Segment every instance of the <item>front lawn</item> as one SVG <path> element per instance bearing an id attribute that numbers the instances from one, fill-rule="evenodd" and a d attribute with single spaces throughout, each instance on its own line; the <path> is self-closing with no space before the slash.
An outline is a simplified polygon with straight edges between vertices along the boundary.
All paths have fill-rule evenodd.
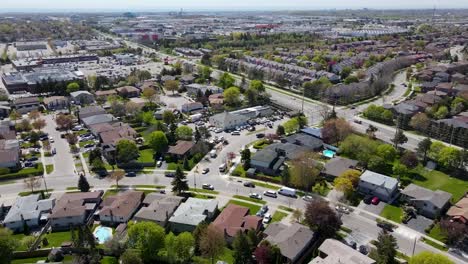
<path id="1" fill-rule="evenodd" d="M 433 226 L 433 227 L 430 231 L 428 235 L 428 236 L 444 243 L 446 243 L 447 237 L 447 235 L 442 231 L 439 223 L 438 223 Z"/>
<path id="2" fill-rule="evenodd" d="M 79 142 L 79 145 L 81 148 L 88 144 L 95 144 L 95 141 L 93 140 L 89 140 L 87 141 L 83 141 Z"/>
<path id="3" fill-rule="evenodd" d="M 140 157 L 138 158 L 138 162 L 145 163 L 154 163 L 154 151 L 151 149 L 144 149 L 139 151 Z"/>
<path id="4" fill-rule="evenodd" d="M 234 195 L 233 198 L 244 200 L 255 203 L 266 204 L 266 201 L 261 200 L 253 198 L 252 198 L 245 196 L 238 195 Z"/>
<path id="5" fill-rule="evenodd" d="M 273 215 L 272 218 L 271 222 L 279 222 L 284 218 L 288 216 L 288 214 L 277 210 Z"/>
<path id="6" fill-rule="evenodd" d="M 259 211 L 261 207 L 260 205 L 256 205 L 249 203 L 244 202 L 235 200 L 229 200 L 228 204 L 235 204 L 237 205 L 246 207 L 250 209 L 250 215 L 254 215 Z"/>
<path id="7" fill-rule="evenodd" d="M 117 264 L 119 263 L 117 258 L 115 257 L 108 256 L 104 256 L 101 261 L 100 263 L 103 264 Z"/>
<path id="8" fill-rule="evenodd" d="M 238 164 L 232 173 L 232 176 L 243 177 L 243 178 L 246 177 L 246 171 L 244 169 L 242 164 Z"/>
<path id="9" fill-rule="evenodd" d="M 46 247 L 50 248 L 53 247 L 60 247 L 63 242 L 70 242 L 71 240 L 71 235 L 70 231 L 65 231 L 61 232 L 53 232 L 48 234 L 47 233 L 45 237 L 47 238 L 48 244 Z"/>
<path id="10" fill-rule="evenodd" d="M 397 223 L 401 223 L 402 221 L 403 209 L 402 209 L 399 207 L 391 205 L 390 206 L 389 204 L 385 206 L 380 215 L 381 216 L 388 219 L 393 221 Z"/>
<path id="11" fill-rule="evenodd" d="M 219 192 L 218 191 L 210 190 L 203 189 L 197 188 L 190 188 L 189 191 L 192 192 L 204 193 L 213 194 L 219 194 Z"/>

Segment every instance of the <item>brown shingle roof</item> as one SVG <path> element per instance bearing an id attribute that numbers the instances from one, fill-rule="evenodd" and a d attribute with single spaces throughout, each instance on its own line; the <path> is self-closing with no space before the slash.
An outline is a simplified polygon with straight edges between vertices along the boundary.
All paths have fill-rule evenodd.
<path id="1" fill-rule="evenodd" d="M 169 154 L 180 155 L 184 155 L 189 151 L 190 151 L 195 144 L 195 143 L 191 141 L 188 141 L 178 140 L 175 146 L 170 146 L 168 152 Z"/>
<path id="2" fill-rule="evenodd" d="M 85 204 L 87 200 L 95 200 L 101 197 L 103 192 L 101 191 L 96 191 L 94 192 L 67 193 L 66 193 L 58 200 L 49 217 L 53 219 L 56 218 L 61 218 L 71 216 L 69 217 L 75 216 L 79 216 L 85 214 L 86 210 Z"/>
<path id="3" fill-rule="evenodd" d="M 216 228 L 221 232 L 225 233 L 233 238 L 237 233 L 238 231 L 251 229 L 251 228 L 256 230 L 260 227 L 262 219 L 256 216 L 249 216 L 249 208 L 233 204 L 229 204 L 221 213 L 212 224 Z"/>
<path id="4" fill-rule="evenodd" d="M 112 215 L 116 217 L 129 217 L 137 208 L 141 203 L 144 193 L 139 191 L 126 191 L 126 192 L 112 196 L 108 197 L 104 199 L 102 208 L 99 215 Z"/>

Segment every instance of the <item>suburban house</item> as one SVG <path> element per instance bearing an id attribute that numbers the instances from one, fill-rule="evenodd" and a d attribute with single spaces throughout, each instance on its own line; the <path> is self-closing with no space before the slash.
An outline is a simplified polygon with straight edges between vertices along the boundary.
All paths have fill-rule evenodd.
<path id="1" fill-rule="evenodd" d="M 40 104 L 39 98 L 37 97 L 26 97 L 24 98 L 19 98 L 14 100 L 12 104 L 12 105 L 16 110 L 18 113 L 22 114 L 26 114 L 30 112 L 35 110 L 39 110 Z"/>
<path id="2" fill-rule="evenodd" d="M 208 200 L 195 198 L 189 198 L 186 202 L 181 204 L 176 210 L 173 215 L 169 220 L 171 230 L 177 233 L 186 231 L 191 232 L 195 229 L 197 225 L 203 221 L 212 219 L 214 216 L 218 208 L 218 201 L 213 199 Z"/>
<path id="3" fill-rule="evenodd" d="M 118 141 L 122 139 L 135 140 L 138 136 L 138 134 L 132 127 L 125 123 L 121 122 L 114 123 L 100 123 L 89 126 L 91 133 L 97 137 L 100 141 L 101 146 L 103 150 L 103 155 L 108 159 L 114 158 L 113 152 Z"/>
<path id="4" fill-rule="evenodd" d="M 195 111 L 202 110 L 204 106 L 203 105 L 202 103 L 198 102 L 193 102 L 191 103 L 187 103 L 182 105 L 181 108 L 181 112 L 185 113 L 189 113 Z"/>
<path id="5" fill-rule="evenodd" d="M 217 93 L 219 94 L 213 94 L 208 97 L 208 101 L 209 101 L 211 107 L 219 109 L 222 108 L 222 107 L 224 103 L 224 95 L 221 93 Z"/>
<path id="6" fill-rule="evenodd" d="M 451 207 L 450 208 L 446 214 L 448 216 L 453 220 L 456 221 L 466 224 L 468 224 L 468 192 L 464 197 Z"/>
<path id="7" fill-rule="evenodd" d="M 11 207 L 8 213 L 5 217 L 3 221 L 3 225 L 8 228 L 15 232 L 20 232 L 24 231 L 25 224 L 30 228 L 38 227 L 42 223 L 46 224 L 48 214 L 50 213 L 55 204 L 55 199 L 48 199 L 40 200 L 41 194 L 32 194 L 27 196 L 21 197 L 17 197 L 14 203 Z"/>
<path id="8" fill-rule="evenodd" d="M 9 116 L 11 111 L 11 106 L 9 102 L 7 101 L 0 101 L 0 118 L 5 118 Z"/>
<path id="9" fill-rule="evenodd" d="M 115 89 L 118 95 L 124 98 L 128 98 L 139 97 L 140 95 L 140 89 L 137 88 L 133 86 L 125 86 L 123 87 L 122 87 Z"/>
<path id="10" fill-rule="evenodd" d="M 51 97 L 47 97 L 43 99 L 43 103 L 46 108 L 50 110 L 67 109 L 69 105 L 69 100 L 67 97 L 63 96 L 53 96 Z"/>
<path id="11" fill-rule="evenodd" d="M 426 217 L 433 219 L 441 215 L 447 210 L 450 205 L 451 194 L 447 192 L 439 190 L 433 191 L 419 186 L 414 184 L 409 184 L 405 189 L 401 191 L 401 199 L 405 201 L 409 204 L 413 206 L 417 209 L 418 213 Z"/>
<path id="12" fill-rule="evenodd" d="M 191 152 L 193 147 L 195 146 L 195 143 L 191 141 L 178 140 L 174 146 L 169 146 L 169 148 L 167 152 L 167 154 L 171 155 L 174 157 L 179 158 L 183 158 L 187 156 L 192 154 Z"/>
<path id="13" fill-rule="evenodd" d="M 57 200 L 56 204 L 49 216 L 49 220 L 51 223 L 51 228 L 54 230 L 59 230 L 68 229 L 72 226 L 77 226 L 85 224 L 88 219 L 94 212 L 98 206 L 101 201 L 101 196 L 103 195 L 103 191 L 95 191 L 93 192 L 67 193 L 63 194 L 59 200 Z"/>
<path id="14" fill-rule="evenodd" d="M 101 222 L 110 225 L 117 225 L 121 223 L 127 223 L 131 219 L 133 215 L 139 208 L 144 196 L 143 192 L 130 190 L 119 194 L 111 196 L 104 199 L 100 206 L 100 210 L 97 214 Z"/>
<path id="15" fill-rule="evenodd" d="M 304 147 L 311 151 L 315 151 L 319 150 L 323 148 L 323 142 L 322 140 L 308 134 L 304 133 L 297 133 L 284 138 L 283 142 L 285 143 L 289 143 L 300 146 Z"/>
<path id="16" fill-rule="evenodd" d="M 329 179 L 333 180 L 337 177 L 338 177 L 346 171 L 352 169 L 356 169 L 357 165 L 358 165 L 358 161 L 346 158 L 340 157 L 334 157 L 324 165 L 324 170 L 323 168 L 322 174 Z"/>
<path id="17" fill-rule="evenodd" d="M 279 248 L 284 260 L 280 263 L 302 263 L 305 257 L 307 257 L 313 248 L 316 239 L 313 231 L 308 227 L 298 223 L 294 223 L 288 226 L 279 222 L 275 222 L 268 225 L 264 232 L 265 238 L 268 241 Z"/>
<path id="18" fill-rule="evenodd" d="M 154 222 L 163 227 L 167 225 L 169 219 L 173 214 L 176 209 L 177 209 L 184 199 L 183 197 L 174 196 L 170 196 L 162 194 L 156 193 L 149 193 L 145 198 L 143 202 L 143 206 L 135 215 L 133 219 L 136 221 L 147 221 Z"/>
<path id="19" fill-rule="evenodd" d="M 232 243 L 234 239 L 238 232 L 245 232 L 251 229 L 256 230 L 254 231 L 259 232 L 262 227 L 262 218 L 255 215 L 249 215 L 249 208 L 233 204 L 228 204 L 218 216 L 215 220 L 211 225 L 212 227 L 216 228 L 219 232 L 223 233 L 225 238 L 228 243 Z"/>
<path id="20" fill-rule="evenodd" d="M 94 101 L 94 97 L 90 92 L 86 91 L 78 91 L 70 93 L 71 100 L 76 104 L 84 105 L 93 103 Z"/>
<path id="21" fill-rule="evenodd" d="M 366 195 L 372 195 L 377 197 L 381 200 L 387 202 L 395 198 L 398 193 L 398 180 L 394 178 L 377 173 L 367 170 L 360 176 L 360 180 L 358 186 L 358 191 Z"/>
<path id="22" fill-rule="evenodd" d="M 78 112 L 78 117 L 80 120 L 85 118 L 97 115 L 105 114 L 107 113 L 104 108 L 103 108 L 99 106 L 85 106 L 87 107 L 80 108 Z"/>
<path id="23" fill-rule="evenodd" d="M 114 89 L 110 89 L 112 90 L 104 90 L 96 91 L 95 93 L 96 99 L 106 100 L 109 96 L 117 95 L 117 91 Z"/>
<path id="24" fill-rule="evenodd" d="M 280 171 L 281 167 L 286 159 L 278 150 L 274 149 L 263 149 L 256 152 L 251 159 L 250 166 L 258 171 L 270 175 L 278 175 L 279 171 Z"/>
<path id="25" fill-rule="evenodd" d="M 18 140 L 14 139 L 0 139 L 0 168 L 16 168 L 20 166 L 20 153 L 21 149 Z"/>
<path id="26" fill-rule="evenodd" d="M 375 264 L 376 261 L 345 244 L 337 240 L 333 239 L 326 239 L 320 246 L 318 249 L 318 256 L 308 263 L 311 264 L 366 264 Z"/>
<path id="27" fill-rule="evenodd" d="M 242 125 L 245 125 L 249 119 L 247 116 L 244 116 L 227 112 L 222 112 L 224 113 L 217 114 L 210 117 L 209 120 L 210 125 L 220 128 L 224 130 L 232 129 Z"/>
<path id="28" fill-rule="evenodd" d="M 197 96 L 197 95 L 200 91 L 204 96 L 206 92 L 206 91 L 210 91 L 212 94 L 221 93 L 223 92 L 223 89 L 219 87 L 210 85 L 206 85 L 194 83 L 193 84 L 189 84 L 184 87 L 187 89 L 187 95 L 193 97 Z"/>
<path id="29" fill-rule="evenodd" d="M 84 123 L 82 124 L 88 128 L 92 126 L 93 125 L 105 123 L 115 122 L 118 121 L 113 115 L 109 114 L 101 114 L 99 115 L 95 115 L 84 118 L 81 118 L 81 122 Z"/>

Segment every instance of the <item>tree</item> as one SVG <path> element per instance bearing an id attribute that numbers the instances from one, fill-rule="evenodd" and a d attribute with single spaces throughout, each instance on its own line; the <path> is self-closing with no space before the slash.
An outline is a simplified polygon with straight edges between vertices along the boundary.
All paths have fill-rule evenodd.
<path id="1" fill-rule="evenodd" d="M 194 241 L 195 243 L 194 252 L 196 255 L 200 255 L 201 253 L 200 244 L 202 235 L 206 230 L 208 227 L 208 223 L 204 221 L 203 221 L 198 224 L 193 233 Z"/>
<path id="2" fill-rule="evenodd" d="M 148 103 L 153 104 L 157 99 L 157 97 L 156 90 L 150 87 L 146 87 L 148 88 L 143 89 L 142 93 L 143 97 L 147 99 Z"/>
<path id="3" fill-rule="evenodd" d="M 226 72 L 222 74 L 218 82 L 218 86 L 219 86 L 224 89 L 226 89 L 233 86 L 235 83 L 235 79 L 228 73 Z"/>
<path id="4" fill-rule="evenodd" d="M 334 237 L 336 233 L 339 229 L 342 223 L 335 211 L 329 206 L 329 203 L 323 200 L 314 200 L 307 203 L 305 213 L 305 221 L 309 227 L 317 233 L 323 239 Z"/>
<path id="5" fill-rule="evenodd" d="M 417 153 L 419 153 L 423 155 L 423 162 L 426 162 L 427 158 L 428 151 L 430 150 L 432 143 L 433 142 L 429 139 L 431 138 L 425 138 L 425 139 L 419 142 L 418 145 L 417 149 Z"/>
<path id="6" fill-rule="evenodd" d="M 119 187 L 119 181 L 124 178 L 125 174 L 125 171 L 121 170 L 114 170 L 116 171 L 112 171 L 109 176 L 109 180 L 117 182 L 116 183 L 117 190 Z"/>
<path id="7" fill-rule="evenodd" d="M 74 134 L 70 133 L 71 134 L 66 134 L 66 138 L 67 142 L 71 145 L 75 145 L 78 141 L 78 137 Z"/>
<path id="8" fill-rule="evenodd" d="M 302 129 L 306 127 L 308 123 L 308 121 L 306 117 L 302 114 L 297 117 L 296 118 L 298 123 L 299 129 Z"/>
<path id="9" fill-rule="evenodd" d="M 200 238 L 200 249 L 203 255 L 210 258 L 211 259 L 211 263 L 214 264 L 215 258 L 221 254 L 223 253 L 225 242 L 223 233 L 219 232 L 216 228 L 211 228 L 209 227 L 205 229 Z"/>
<path id="10" fill-rule="evenodd" d="M 116 157 L 118 162 L 121 163 L 128 163 L 137 159 L 138 159 L 139 155 L 139 151 L 137 146 L 136 143 L 130 140 L 124 139 L 122 139 L 117 142 L 116 147 Z"/>
<path id="11" fill-rule="evenodd" d="M 189 190 L 189 188 L 186 177 L 180 166 L 178 166 L 175 173 L 175 176 L 171 184 L 172 184 L 172 191 L 180 195 L 181 193 Z"/>
<path id="12" fill-rule="evenodd" d="M 448 108 L 445 106 L 440 106 L 438 109 L 433 115 L 435 119 L 442 119 L 446 118 L 449 113 Z"/>
<path id="13" fill-rule="evenodd" d="M 463 159 L 462 153 L 459 149 L 452 147 L 444 147 L 439 153 L 437 162 L 441 165 L 447 168 L 459 168 L 462 164 L 462 157 Z"/>
<path id="14" fill-rule="evenodd" d="M 22 118 L 22 115 L 19 113 L 14 109 L 10 112 L 9 118 L 11 119 L 9 120 L 15 121 L 15 127 L 16 125 L 17 120 L 18 120 Z"/>
<path id="15" fill-rule="evenodd" d="M 468 227 L 463 223 L 459 222 L 451 221 L 451 219 L 444 219 L 440 221 L 440 226 L 443 234 L 447 236 L 446 243 L 452 246 L 457 246 L 462 243 L 464 239 L 468 238 Z"/>
<path id="16" fill-rule="evenodd" d="M 46 125 L 46 121 L 43 119 L 39 119 L 35 120 L 32 124 L 33 128 L 39 131 L 41 131 Z"/>
<path id="17" fill-rule="evenodd" d="M 395 163 L 392 168 L 392 170 L 393 174 L 399 177 L 402 177 L 408 174 L 409 171 L 407 166 L 403 164 L 399 163 Z"/>
<path id="18" fill-rule="evenodd" d="M 246 235 L 245 235 L 243 231 L 239 231 L 236 235 L 232 244 L 233 250 L 234 264 L 245 264 L 253 262 L 252 257 L 252 253 L 250 245 Z"/>
<path id="19" fill-rule="evenodd" d="M 250 83 L 249 88 L 254 90 L 258 92 L 258 93 L 262 93 L 265 92 L 265 88 L 262 81 L 260 80 L 252 80 Z"/>
<path id="20" fill-rule="evenodd" d="M 13 237 L 12 231 L 6 228 L 0 227 L 0 263 L 2 264 L 6 264 L 10 263 L 13 257 L 13 252 L 18 245 L 18 241 Z"/>
<path id="21" fill-rule="evenodd" d="M 165 84 L 164 88 L 168 91 L 172 91 L 173 95 L 179 88 L 179 82 L 175 80 L 168 80 L 164 82 L 166 83 Z"/>
<path id="22" fill-rule="evenodd" d="M 128 101 L 127 103 L 126 101 L 125 108 L 126 114 L 132 116 L 132 117 L 138 112 L 140 108 L 138 104 L 134 102 L 130 101 Z"/>
<path id="23" fill-rule="evenodd" d="M 308 152 L 304 152 L 290 162 L 290 183 L 296 187 L 304 190 L 309 191 L 315 182 L 320 173 L 322 166 L 314 160 L 318 159 L 317 158 L 316 154 Z"/>
<path id="24" fill-rule="evenodd" d="M 176 118 L 173 112 L 169 110 L 165 110 L 162 115 L 162 119 L 165 124 L 168 125 L 169 125 L 175 122 Z"/>
<path id="25" fill-rule="evenodd" d="M 165 134 L 161 131 L 154 131 L 149 135 L 148 144 L 154 151 L 157 154 L 159 154 L 163 152 L 168 146 L 168 140 Z"/>
<path id="26" fill-rule="evenodd" d="M 20 131 L 30 131 L 31 129 L 31 125 L 29 120 L 27 119 L 22 119 L 20 123 L 15 125 L 15 128 Z"/>
<path id="27" fill-rule="evenodd" d="M 184 126 L 181 126 L 177 127 L 176 132 L 177 138 L 183 140 L 191 140 L 193 133 L 193 129 L 188 126 L 182 125 Z"/>
<path id="28" fill-rule="evenodd" d="M 455 262 L 453 262 L 446 256 L 439 254 L 427 251 L 424 251 L 420 253 L 411 257 L 408 263 L 411 264 L 452 264 Z"/>
<path id="29" fill-rule="evenodd" d="M 90 190 L 90 186 L 85 176 L 84 175 L 80 175 L 78 183 L 78 189 L 82 192 L 88 192 Z"/>
<path id="30" fill-rule="evenodd" d="M 170 263 L 188 263 L 191 258 L 193 254 L 195 241 L 191 233 L 187 232 L 183 232 L 176 237 L 172 232 L 167 235 L 165 239 L 166 255 Z"/>
<path id="31" fill-rule="evenodd" d="M 349 197 L 355 190 L 359 182 L 359 177 L 360 179 L 361 172 L 357 170 L 349 169 L 351 170 L 347 170 L 334 180 L 334 184 L 336 189 L 343 192 L 345 195 Z"/>
<path id="32" fill-rule="evenodd" d="M 408 139 L 404 133 L 403 130 L 397 128 L 393 139 L 390 140 L 394 143 L 394 148 L 397 149 L 398 149 L 398 146 L 407 142 L 408 140 Z"/>
<path id="33" fill-rule="evenodd" d="M 403 155 L 401 156 L 400 161 L 403 164 L 409 168 L 414 168 L 419 164 L 418 159 L 415 153 L 410 151 L 405 151 Z"/>
<path id="34" fill-rule="evenodd" d="M 164 248 L 164 243 L 165 233 L 164 228 L 156 224 L 157 223 L 142 221 L 144 222 L 138 222 L 129 226 L 127 233 L 128 238 L 127 243 L 130 248 L 140 250 L 142 260 L 146 263 L 157 263 L 158 255 L 159 251 Z"/>
<path id="35" fill-rule="evenodd" d="M 366 130 L 366 134 L 370 137 L 368 138 L 375 139 L 376 139 L 376 137 L 375 133 L 378 129 L 378 128 L 374 126 L 371 123 L 367 129 Z"/>
<path id="36" fill-rule="evenodd" d="M 239 88 L 233 86 L 223 91 L 224 102 L 228 105 L 231 106 L 235 106 L 239 104 L 240 102 L 240 93 L 241 95 Z"/>
<path id="37" fill-rule="evenodd" d="M 281 253 L 278 247 L 272 245 L 266 240 L 265 240 L 260 243 L 260 245 L 255 249 L 254 254 L 255 258 L 258 264 L 271 264 L 280 263 L 281 255 Z"/>
<path id="38" fill-rule="evenodd" d="M 350 124 L 345 119 L 341 118 L 335 119 L 329 119 L 325 121 L 322 130 L 322 136 L 325 142 L 329 143 L 330 144 L 334 144 L 338 143 L 342 141 L 351 134 L 353 133 L 353 130 Z"/>
<path id="39" fill-rule="evenodd" d="M 31 176 L 27 178 L 26 177 L 23 181 L 26 189 L 31 189 L 32 194 L 33 193 L 35 188 L 39 188 L 41 185 L 40 177 L 32 176 Z"/>
<path id="40" fill-rule="evenodd" d="M 298 223 L 300 223 L 302 221 L 303 217 L 303 212 L 299 209 L 297 208 L 293 210 L 292 215 L 292 221 L 294 221 Z"/>
<path id="41" fill-rule="evenodd" d="M 285 130 L 284 126 L 280 125 L 278 125 L 276 132 L 276 133 L 278 136 L 282 136 L 285 135 Z"/>
<path id="42" fill-rule="evenodd" d="M 395 238 L 390 234 L 386 233 L 385 231 L 381 231 L 378 236 L 376 243 L 375 242 L 376 249 L 371 251 L 369 255 L 372 259 L 376 260 L 378 264 L 392 264 L 397 263 L 396 259 L 397 253 L 397 242 Z"/>
<path id="43" fill-rule="evenodd" d="M 393 146 L 388 144 L 382 144 L 378 146 L 377 151 L 377 155 L 383 159 L 387 161 L 391 161 L 395 160 L 396 156 L 397 156 L 397 152 Z"/>
<path id="44" fill-rule="evenodd" d="M 40 116 L 40 112 L 38 110 L 35 110 L 31 111 L 28 115 L 29 118 L 33 120 L 35 120 L 39 118 Z"/>
<path id="45" fill-rule="evenodd" d="M 56 117 L 56 122 L 59 127 L 59 128 L 69 130 L 72 128 L 73 124 L 73 120 L 72 116 L 68 115 L 60 114 Z"/>
<path id="46" fill-rule="evenodd" d="M 297 119 L 293 118 L 285 122 L 282 126 L 284 127 L 284 131 L 286 135 L 297 132 L 297 131 L 299 128 L 299 124 Z"/>
<path id="47" fill-rule="evenodd" d="M 146 112 L 142 112 L 141 115 L 141 119 L 144 124 L 149 125 L 153 124 L 155 123 L 155 119 L 153 113 L 150 111 Z"/>
<path id="48" fill-rule="evenodd" d="M 141 259 L 140 255 L 137 250 L 131 249 L 127 249 L 119 258 L 122 264 L 143 264 L 143 260 Z"/>
<path id="49" fill-rule="evenodd" d="M 281 173 L 281 183 L 284 185 L 289 185 L 290 183 L 290 173 L 289 168 L 288 166 L 284 166 L 283 171 Z"/>
<path id="50" fill-rule="evenodd" d="M 68 84 L 66 88 L 66 92 L 69 94 L 77 91 L 80 89 L 80 85 L 79 84 L 75 82 L 72 82 Z"/>
<path id="51" fill-rule="evenodd" d="M 121 117 L 125 115 L 126 113 L 126 108 L 125 104 L 117 100 L 112 100 L 110 104 L 111 112 L 116 116 Z"/>
<path id="52" fill-rule="evenodd" d="M 418 113 L 412 117 L 409 124 L 410 124 L 410 126 L 417 130 L 422 132 L 427 131 L 431 122 L 428 116 L 424 113 Z"/>
<path id="53" fill-rule="evenodd" d="M 432 159 L 432 160 L 439 161 L 440 157 L 440 153 L 445 147 L 445 146 L 442 142 L 436 141 L 437 142 L 432 142 L 428 152 L 428 157 Z"/>
<path id="54" fill-rule="evenodd" d="M 202 67 L 199 70 L 201 77 L 202 78 L 205 80 L 209 80 L 211 79 L 211 75 L 212 71 L 210 67 L 206 66 Z"/>

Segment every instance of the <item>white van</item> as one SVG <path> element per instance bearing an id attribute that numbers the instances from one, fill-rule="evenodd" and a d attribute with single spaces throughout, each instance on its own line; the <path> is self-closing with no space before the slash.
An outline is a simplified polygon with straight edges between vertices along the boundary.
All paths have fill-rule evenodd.
<path id="1" fill-rule="evenodd" d="M 282 187 L 278 190 L 278 194 L 280 194 L 286 196 L 292 197 L 296 197 L 296 190 L 292 188 L 286 187 Z"/>
<path id="2" fill-rule="evenodd" d="M 216 158 L 217 157 L 217 153 L 215 149 L 214 149 L 212 150 L 211 150 L 209 154 L 210 156 L 210 158 Z"/>
<path id="3" fill-rule="evenodd" d="M 225 172 L 227 168 L 227 165 L 224 163 L 219 166 L 219 171 L 221 172 Z"/>

